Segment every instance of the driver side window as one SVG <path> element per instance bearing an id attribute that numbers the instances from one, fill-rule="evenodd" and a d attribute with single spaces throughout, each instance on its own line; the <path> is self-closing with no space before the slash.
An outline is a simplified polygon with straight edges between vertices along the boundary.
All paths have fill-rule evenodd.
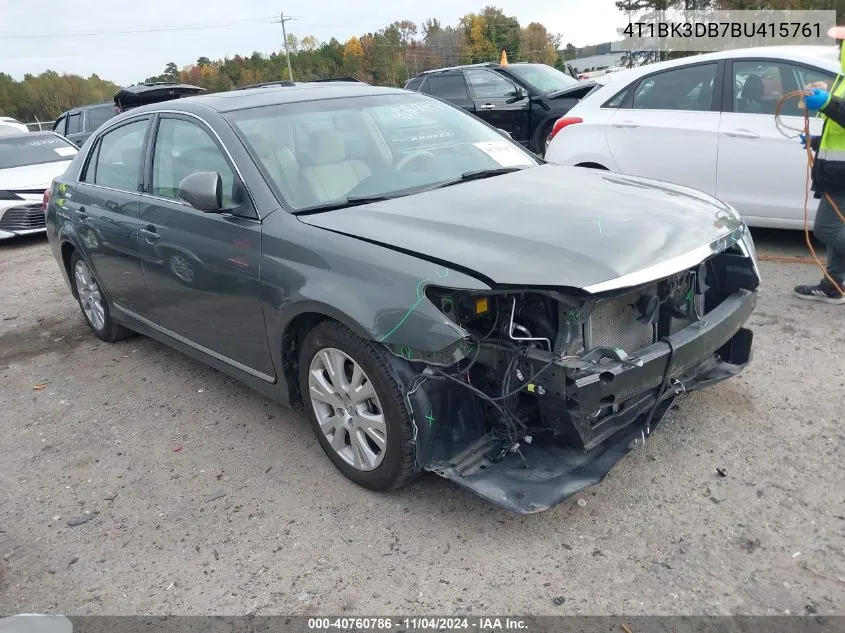
<path id="1" fill-rule="evenodd" d="M 194 123 L 182 119 L 162 118 L 159 124 L 153 159 L 152 194 L 160 197 L 179 200 L 179 185 L 186 176 L 199 172 L 217 172 L 221 177 L 223 185 L 223 208 L 232 206 L 235 195 L 235 176 L 221 150 L 207 132 Z"/>
<path id="2" fill-rule="evenodd" d="M 480 69 L 465 70 L 466 78 L 470 85 L 475 97 L 480 99 L 493 98 L 508 98 L 512 96 L 516 93 L 516 89 L 515 85 L 495 73 L 488 70 Z"/>

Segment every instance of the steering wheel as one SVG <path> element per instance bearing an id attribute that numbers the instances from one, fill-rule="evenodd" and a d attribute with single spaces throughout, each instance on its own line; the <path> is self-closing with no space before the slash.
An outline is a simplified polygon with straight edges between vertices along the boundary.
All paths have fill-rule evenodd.
<path id="1" fill-rule="evenodd" d="M 399 171 L 403 170 L 411 162 L 420 158 L 425 158 L 426 160 L 430 160 L 436 163 L 438 159 L 429 150 L 417 150 L 408 155 L 403 158 L 395 165 L 394 170 Z"/>

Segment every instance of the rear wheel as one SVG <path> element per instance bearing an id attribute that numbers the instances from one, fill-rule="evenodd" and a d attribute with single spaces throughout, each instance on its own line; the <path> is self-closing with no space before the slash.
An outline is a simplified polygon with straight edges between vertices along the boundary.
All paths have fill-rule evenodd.
<path id="1" fill-rule="evenodd" d="M 554 125 L 554 121 L 550 121 L 541 128 L 538 133 L 535 142 L 535 153 L 543 159 L 547 150 L 547 139 L 552 130 Z"/>
<path id="2" fill-rule="evenodd" d="M 409 482 L 418 473 L 412 441 L 413 427 L 402 393 L 402 387 L 388 370 L 384 352 L 336 322 L 323 322 L 308 333 L 303 342 L 300 354 L 299 382 L 308 415 L 319 443 L 336 467 L 352 481 L 373 490 L 387 490 L 399 488 Z"/>
<path id="3" fill-rule="evenodd" d="M 115 322 L 111 317 L 108 303 L 99 286 L 88 264 L 75 251 L 71 257 L 71 275 L 79 304 L 87 324 L 97 337 L 108 342 L 114 342 L 126 338 L 132 334 L 130 330 Z"/>

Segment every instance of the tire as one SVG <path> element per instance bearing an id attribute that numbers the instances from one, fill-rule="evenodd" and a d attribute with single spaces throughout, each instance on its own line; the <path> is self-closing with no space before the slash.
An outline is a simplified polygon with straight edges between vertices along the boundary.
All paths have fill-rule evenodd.
<path id="1" fill-rule="evenodd" d="M 301 346 L 299 362 L 299 384 L 307 414 L 319 443 L 333 464 L 349 479 L 366 488 L 379 491 L 394 490 L 406 485 L 418 475 L 413 442 L 413 425 L 403 397 L 403 388 L 389 370 L 387 357 L 370 342 L 359 337 L 343 325 L 332 321 L 323 321 L 307 334 Z M 348 386 L 354 381 L 360 383 L 359 393 L 372 392 L 375 397 L 356 402 L 355 389 Z M 343 380 L 333 380 L 327 370 L 326 366 L 344 370 Z M 355 363 L 363 372 L 363 378 L 353 372 Z M 384 424 L 372 422 L 380 417 Z M 379 435 L 382 427 L 386 438 Z M 320 419 L 327 429 L 324 433 Z M 384 446 L 379 448 L 379 438 Z M 316 397 L 321 392 L 324 398 Z"/>
<path id="2" fill-rule="evenodd" d="M 536 141 L 535 140 L 536 149 L 535 153 L 541 158 L 545 158 L 546 146 L 546 140 L 554 125 L 555 121 L 554 120 L 547 123 L 540 128 Z"/>
<path id="3" fill-rule="evenodd" d="M 117 323 L 111 318 L 109 305 L 87 263 L 74 251 L 71 258 L 70 267 L 70 275 L 81 311 L 88 326 L 97 337 L 106 342 L 115 342 L 126 338 L 132 335 L 132 331 Z"/>

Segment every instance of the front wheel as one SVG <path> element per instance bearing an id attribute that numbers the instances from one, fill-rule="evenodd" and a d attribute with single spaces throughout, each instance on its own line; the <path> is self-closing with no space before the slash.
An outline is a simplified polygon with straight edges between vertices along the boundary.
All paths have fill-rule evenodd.
<path id="1" fill-rule="evenodd" d="M 107 342 L 114 342 L 126 338 L 132 334 L 130 330 L 115 322 L 111 317 L 108 303 L 99 286 L 88 264 L 80 257 L 78 253 L 74 252 L 71 258 L 71 273 L 78 301 L 84 317 L 89 327 L 97 337 Z"/>
<path id="2" fill-rule="evenodd" d="M 349 479 L 360 485 L 373 490 L 391 490 L 405 485 L 418 474 L 413 443 L 413 426 L 404 400 L 402 387 L 388 370 L 386 356 L 371 343 L 359 337 L 345 327 L 335 322 L 322 322 L 306 335 L 300 353 L 299 384 L 308 415 L 319 443 L 336 467 Z"/>

